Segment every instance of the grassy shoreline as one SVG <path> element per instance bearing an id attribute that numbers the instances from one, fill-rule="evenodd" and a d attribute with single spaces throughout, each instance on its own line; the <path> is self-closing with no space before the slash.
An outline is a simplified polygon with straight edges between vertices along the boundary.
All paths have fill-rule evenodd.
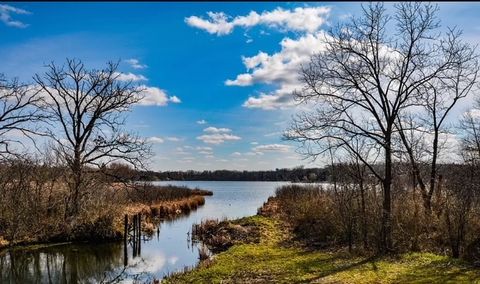
<path id="1" fill-rule="evenodd" d="M 263 215 L 257 215 L 230 221 L 212 221 L 208 224 L 204 222 L 201 234 L 205 234 L 205 240 L 211 240 L 206 244 L 211 248 L 219 248 L 219 252 L 209 259 L 200 263 L 195 269 L 186 272 L 173 274 L 161 281 L 163 283 L 480 283 L 480 269 L 464 261 L 446 256 L 429 253 L 405 253 L 392 256 L 377 256 L 364 253 L 350 253 L 342 247 L 335 250 L 318 250 L 305 247 L 293 241 L 283 219 L 272 213 L 272 205 L 270 201 L 258 212 Z M 249 237 L 242 236 L 242 232 L 249 234 Z"/>

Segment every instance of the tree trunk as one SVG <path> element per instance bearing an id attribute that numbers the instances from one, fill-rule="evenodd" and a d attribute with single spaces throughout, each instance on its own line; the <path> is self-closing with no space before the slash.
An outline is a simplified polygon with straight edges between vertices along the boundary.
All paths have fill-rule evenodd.
<path id="1" fill-rule="evenodd" d="M 383 193 L 384 193 L 382 213 L 382 239 L 381 248 L 384 253 L 392 251 L 392 244 L 391 233 L 392 229 L 391 218 L 391 196 L 392 174 L 392 161 L 391 140 L 388 134 L 386 138 L 385 149 L 385 176 L 383 182 Z"/>
<path id="2" fill-rule="evenodd" d="M 82 173 L 81 157 L 80 152 L 76 150 L 74 156 L 74 160 L 71 167 L 72 171 L 73 179 L 72 184 L 70 190 L 69 210 L 67 210 L 67 216 L 70 217 L 77 215 L 79 211 L 79 198 L 82 185 L 83 178 Z"/>
<path id="3" fill-rule="evenodd" d="M 438 145 L 438 129 L 435 129 L 433 144 L 432 162 L 431 164 L 430 175 L 430 179 L 429 190 L 427 195 L 424 201 L 425 210 L 427 215 L 431 215 L 432 211 L 432 199 L 436 184 L 437 168 Z"/>
<path id="4" fill-rule="evenodd" d="M 368 247 L 367 234 L 367 224 L 366 211 L 365 196 L 365 192 L 363 178 L 362 176 L 360 179 L 360 190 L 361 198 L 362 224 L 362 236 L 364 249 L 367 249 Z"/>

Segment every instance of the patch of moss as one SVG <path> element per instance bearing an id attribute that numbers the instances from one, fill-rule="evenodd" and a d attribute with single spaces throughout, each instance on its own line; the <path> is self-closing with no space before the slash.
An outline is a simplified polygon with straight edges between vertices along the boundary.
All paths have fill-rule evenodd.
<path id="1" fill-rule="evenodd" d="M 166 283 L 331 283 L 480 283 L 480 270 L 472 267 L 461 261 L 429 253 L 411 253 L 392 257 L 372 258 L 355 256 L 342 252 L 306 251 L 300 248 L 282 246 L 283 235 L 278 221 L 270 218 L 259 216 L 253 216 L 232 221 L 232 223 L 244 226 L 258 225 L 261 229 L 261 240 L 259 244 L 245 244 L 235 245 L 226 251 L 216 255 L 212 262 L 202 264 L 192 271 L 180 274 L 173 275 L 163 281 Z"/>

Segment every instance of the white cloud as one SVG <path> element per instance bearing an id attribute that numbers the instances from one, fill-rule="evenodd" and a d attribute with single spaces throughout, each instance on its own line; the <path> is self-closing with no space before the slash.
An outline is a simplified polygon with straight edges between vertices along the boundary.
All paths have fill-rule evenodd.
<path id="1" fill-rule="evenodd" d="M 253 156 L 264 155 L 264 153 L 260 152 L 254 152 L 250 151 L 252 152 L 247 152 L 243 155 L 248 156 Z"/>
<path id="2" fill-rule="evenodd" d="M 177 142 L 182 141 L 182 139 L 177 137 L 170 136 L 168 137 L 153 136 L 148 138 L 147 137 L 147 141 L 153 143 L 164 143 L 165 139 L 166 141 Z M 178 147 L 177 149 L 179 149 Z"/>
<path id="3" fill-rule="evenodd" d="M 191 163 L 196 160 L 196 158 L 191 156 L 187 156 L 189 157 L 184 157 L 179 160 L 180 163 Z"/>
<path id="4" fill-rule="evenodd" d="M 164 143 L 164 139 L 160 137 L 156 137 L 155 136 L 147 138 L 147 141 L 152 143 L 159 144 Z"/>
<path id="5" fill-rule="evenodd" d="M 202 125 L 207 123 L 207 121 L 203 119 L 201 120 L 196 121 L 196 123 Z"/>
<path id="6" fill-rule="evenodd" d="M 4 23 L 6 25 L 11 27 L 20 28 L 24 28 L 28 27 L 28 24 L 26 24 L 20 21 L 12 19 L 12 14 L 23 15 L 28 15 L 32 13 L 29 11 L 11 6 L 10 5 L 0 4 L 0 21 Z"/>
<path id="7" fill-rule="evenodd" d="M 243 155 L 239 152 L 234 152 L 230 155 L 232 156 L 236 156 L 237 157 Z"/>
<path id="8" fill-rule="evenodd" d="M 143 64 L 142 65 L 138 59 L 131 58 L 133 59 L 128 59 L 124 61 L 129 64 L 132 68 L 137 69 L 143 69 L 148 67 L 147 65 Z"/>
<path id="9" fill-rule="evenodd" d="M 183 140 L 181 138 L 170 136 L 172 137 L 166 137 L 165 139 L 172 142 L 178 142 Z"/>
<path id="10" fill-rule="evenodd" d="M 290 150 L 290 146 L 282 144 L 266 144 L 268 145 L 263 145 L 257 146 L 251 149 L 255 152 L 287 152 Z"/>
<path id="11" fill-rule="evenodd" d="M 464 113 L 464 115 L 469 116 L 475 119 L 479 119 L 480 117 L 480 109 L 479 109 L 473 108 L 475 109 L 472 109 Z"/>
<path id="12" fill-rule="evenodd" d="M 284 133 L 281 131 L 276 131 L 278 132 L 273 132 L 265 134 L 264 136 L 267 137 L 275 136 L 279 136 Z"/>
<path id="13" fill-rule="evenodd" d="M 284 31 L 316 32 L 324 23 L 330 12 L 330 8 L 326 7 L 300 7 L 293 9 L 283 9 L 279 7 L 271 11 L 265 11 L 260 14 L 255 11 L 251 11 L 248 15 L 232 17 L 222 12 L 207 12 L 208 18 L 206 19 L 196 16 L 192 16 L 185 19 L 185 22 L 189 25 L 206 31 L 211 34 L 215 34 L 218 36 L 230 34 L 237 27 L 250 28 L 258 25 L 262 25 Z"/>
<path id="14" fill-rule="evenodd" d="M 325 42 L 330 36 L 323 31 L 319 31 L 314 33 L 307 33 L 296 39 L 292 39 L 287 37 L 280 42 L 281 48 L 279 52 L 269 55 L 261 51 L 256 55 L 251 57 L 243 57 L 243 62 L 248 72 L 237 75 L 235 79 L 226 80 L 225 84 L 229 86 L 250 86 L 256 84 L 265 84 L 274 87 L 274 91 L 266 93 L 262 92 L 256 96 L 251 96 L 244 102 L 243 106 L 250 108 L 259 108 L 268 110 L 273 109 L 283 109 L 295 106 L 292 94 L 294 91 L 302 89 L 303 85 L 300 81 L 300 70 L 302 65 L 308 64 L 312 56 L 325 50 L 326 46 Z M 396 53 L 386 46 L 381 46 L 381 52 L 390 56 L 395 56 Z"/>
<path id="15" fill-rule="evenodd" d="M 248 98 L 242 105 L 248 108 L 258 108 L 267 110 L 278 109 L 283 109 L 295 106 L 292 94 L 295 90 L 301 89 L 302 85 L 299 79 L 299 71 L 301 65 L 308 62 L 313 54 L 320 52 L 324 47 L 323 40 L 326 34 L 320 30 L 330 13 L 330 7 L 300 7 L 293 9 L 286 9 L 278 8 L 274 10 L 260 13 L 252 11 L 246 16 L 231 17 L 221 12 L 219 13 L 209 12 L 206 19 L 194 16 L 185 19 L 190 26 L 202 29 L 212 34 L 221 35 L 230 34 L 236 26 L 248 28 L 258 25 L 262 25 L 287 31 L 296 31 L 302 34 L 299 38 L 284 38 L 280 43 L 281 51 L 271 54 L 260 51 L 255 55 L 250 57 L 242 57 L 246 72 L 238 75 L 233 79 L 229 79 L 224 82 L 228 86 L 250 86 L 256 84 L 264 84 L 272 86 L 274 90 L 269 92 L 261 92 Z M 269 34 L 262 29 L 261 34 Z"/>
<path id="16" fill-rule="evenodd" d="M 168 97 L 165 91 L 159 88 L 155 87 L 148 87 L 143 85 L 139 87 L 143 89 L 142 95 L 144 96 L 142 100 L 138 103 L 139 105 L 148 106 L 153 106 L 151 105 L 160 106 L 166 106 L 169 102 L 174 103 L 179 103 L 181 102 L 179 98 L 175 96 Z"/>
<path id="17" fill-rule="evenodd" d="M 203 131 L 209 134 L 207 134 L 199 136 L 197 138 L 205 143 L 218 145 L 223 143 L 226 141 L 232 141 L 239 140 L 242 138 L 240 137 L 235 135 L 229 134 L 232 130 L 228 128 L 206 127 Z"/>
<path id="18" fill-rule="evenodd" d="M 176 148 L 174 153 L 177 155 L 191 155 L 191 153 L 184 150 L 184 148 L 180 147 L 178 147 Z"/>
<path id="19" fill-rule="evenodd" d="M 202 151 L 211 151 L 214 150 L 210 147 L 206 146 L 202 147 L 203 146 L 197 146 L 196 149 Z"/>
<path id="20" fill-rule="evenodd" d="M 181 100 L 176 96 L 171 96 L 169 99 L 170 102 L 175 103 L 181 103 Z"/>
<path id="21" fill-rule="evenodd" d="M 225 128 L 207 127 L 209 128 L 206 128 L 202 131 L 209 133 L 224 133 L 231 132 L 231 129 Z"/>
<path id="22" fill-rule="evenodd" d="M 259 143 L 255 141 L 254 141 L 249 144 L 253 145 L 258 145 Z"/>
<path id="23" fill-rule="evenodd" d="M 208 12 L 207 14 L 210 19 L 206 20 L 202 18 L 195 16 L 191 16 L 185 19 L 185 22 L 189 25 L 206 31 L 211 34 L 224 35 L 231 33 L 234 27 L 234 25 L 228 22 L 228 16 L 222 12 L 217 13 L 213 12 Z"/>
<path id="24" fill-rule="evenodd" d="M 213 134 L 209 134 L 198 136 L 197 139 L 202 141 L 205 143 L 210 144 L 214 144 L 216 145 L 224 143 L 226 141 L 232 141 L 239 140 L 242 138 L 241 137 L 225 133 L 217 133 Z"/>
<path id="25" fill-rule="evenodd" d="M 293 92 L 279 92 L 277 91 L 273 94 L 261 94 L 257 97 L 249 97 L 242 105 L 243 107 L 252 108 L 258 108 L 266 110 L 282 109 L 294 106 L 293 98 L 290 97 Z"/>
<path id="26" fill-rule="evenodd" d="M 196 149 L 198 152 L 198 154 L 200 154 L 204 155 L 209 156 L 213 155 L 213 150 L 212 148 L 207 146 L 203 147 L 201 146 L 197 146 Z"/>
<path id="27" fill-rule="evenodd" d="M 123 73 L 117 72 L 113 75 L 117 77 L 115 78 L 120 81 L 147 81 L 148 79 L 144 76 L 131 73 Z"/>
<path id="28" fill-rule="evenodd" d="M 244 102 L 243 106 L 250 108 L 273 109 L 281 109 L 291 107 L 295 105 L 292 95 L 293 91 L 301 89 L 302 85 L 299 80 L 299 73 L 301 65 L 309 62 L 311 56 L 323 50 L 324 46 L 324 33 L 320 31 L 314 34 L 307 34 L 297 39 L 285 38 L 280 42 L 281 47 L 280 51 L 271 55 L 261 51 L 257 55 L 250 57 L 242 57 L 243 63 L 248 72 L 237 75 L 235 79 L 226 80 L 225 84 L 229 86 L 250 86 L 256 84 L 266 84 L 274 86 L 275 90 L 269 93 L 261 93 L 257 96 L 251 96 Z"/>

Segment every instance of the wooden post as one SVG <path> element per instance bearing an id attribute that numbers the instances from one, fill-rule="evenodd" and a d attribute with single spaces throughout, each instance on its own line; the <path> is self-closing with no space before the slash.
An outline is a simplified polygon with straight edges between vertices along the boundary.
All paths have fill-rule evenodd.
<path id="1" fill-rule="evenodd" d="M 137 253 L 137 244 L 136 246 L 137 238 L 137 215 L 133 215 L 133 231 L 132 244 L 133 248 L 132 253 L 133 251 L 133 257 L 136 257 Z"/>
<path id="2" fill-rule="evenodd" d="M 138 215 L 138 255 L 140 255 L 141 251 L 141 227 L 142 217 L 140 212 Z"/>
<path id="3" fill-rule="evenodd" d="M 133 240 L 135 240 L 136 234 L 136 215 L 133 215 L 132 218 L 132 236 Z"/>
<path id="4" fill-rule="evenodd" d="M 124 266 L 127 266 L 128 264 L 128 255 L 127 251 L 128 243 L 128 216 L 129 215 L 125 214 L 124 221 Z"/>

